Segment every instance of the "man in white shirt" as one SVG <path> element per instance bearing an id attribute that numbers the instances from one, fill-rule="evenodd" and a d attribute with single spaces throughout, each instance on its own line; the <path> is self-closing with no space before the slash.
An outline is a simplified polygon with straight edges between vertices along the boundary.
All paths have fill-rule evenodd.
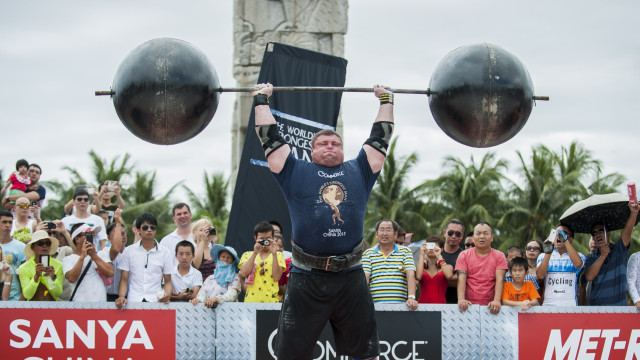
<path id="1" fill-rule="evenodd" d="M 101 217 L 89 212 L 90 198 L 88 193 L 85 188 L 79 188 L 74 192 L 73 201 L 76 211 L 74 214 L 65 217 L 61 219 L 66 229 L 71 233 L 71 228 L 76 224 L 83 223 L 88 225 L 92 228 L 100 227 L 99 231 L 94 238 L 94 244 L 97 252 L 98 251 L 106 247 L 107 243 L 107 239 L 106 228 L 103 220 Z"/>
<path id="2" fill-rule="evenodd" d="M 186 240 L 190 242 L 195 246 L 195 242 L 193 238 L 192 229 L 192 215 L 189 206 L 184 203 L 178 203 L 172 208 L 173 220 L 176 225 L 176 230 L 164 237 L 160 242 L 160 246 L 166 247 L 172 255 L 176 250 L 176 245 L 181 241 Z M 174 265 L 178 265 L 178 260 L 173 256 Z"/>
<path id="3" fill-rule="evenodd" d="M 72 240 L 75 246 L 75 250 L 73 254 L 67 256 L 62 260 L 62 265 L 65 277 L 74 287 L 73 299 L 70 301 L 79 302 L 107 302 L 106 290 L 106 286 L 98 271 L 105 277 L 110 278 L 114 275 L 114 271 L 108 251 L 101 251 L 97 252 L 93 243 L 86 241 L 87 230 L 91 230 L 87 224 L 72 227 Z"/>
<path id="4" fill-rule="evenodd" d="M 117 307 L 121 309 L 129 302 L 158 302 L 169 303 L 172 290 L 171 274 L 173 270 L 173 255 L 164 247 L 160 246 L 154 238 L 157 226 L 157 221 L 154 215 L 146 213 L 139 216 L 135 222 L 142 238 L 138 243 L 128 246 L 119 259 L 118 268 L 122 271 L 119 286 L 119 296 L 115 302 Z M 161 285 L 164 280 L 164 287 Z"/>

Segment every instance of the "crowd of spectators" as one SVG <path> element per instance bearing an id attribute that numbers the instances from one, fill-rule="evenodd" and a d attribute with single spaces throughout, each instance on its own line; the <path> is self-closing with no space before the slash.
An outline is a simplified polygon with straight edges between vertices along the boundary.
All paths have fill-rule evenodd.
<path id="1" fill-rule="evenodd" d="M 65 207 L 65 216 L 61 219 L 41 220 L 40 211 L 47 190 L 38 183 L 41 173 L 40 166 L 20 160 L 10 181 L 6 183 L 2 204 L 6 209 L 0 211 L 0 279 L 2 300 L 103 302 L 112 301 L 120 309 L 132 302 L 157 302 L 182 301 L 209 307 L 235 301 L 256 302 L 282 302 L 292 261 L 291 252 L 285 251 L 281 225 L 275 221 L 263 221 L 254 226 L 254 249 L 240 255 L 231 247 L 218 244 L 217 230 L 208 219 L 193 220 L 188 204 L 178 203 L 171 209 L 176 229 L 160 240 L 156 240 L 157 218 L 148 212 L 139 216 L 132 226 L 134 241 L 127 247 L 127 236 L 121 215 L 124 205 L 117 182 L 106 182 L 97 189 L 78 187 Z M 527 241 L 525 248 L 511 247 L 504 253 L 492 248 L 493 227 L 485 222 L 478 223 L 467 234 L 461 221 L 453 219 L 446 223 L 441 235 L 432 235 L 421 241 L 409 243 L 411 236 L 395 221 L 383 219 L 376 224 L 376 244 L 362 253 L 362 265 L 348 271 L 362 271 L 370 289 L 373 301 L 379 303 L 403 303 L 413 311 L 421 304 L 457 304 L 461 311 L 466 311 L 470 305 L 483 305 L 496 315 L 504 304 L 526 311 L 533 306 L 630 305 L 640 308 L 640 254 L 627 255 L 639 207 L 629 204 L 631 214 L 619 240 L 613 244 L 603 224 L 592 224 L 590 254 L 582 255 L 573 246 L 573 230 L 563 223 L 555 228 L 555 238 Z"/>

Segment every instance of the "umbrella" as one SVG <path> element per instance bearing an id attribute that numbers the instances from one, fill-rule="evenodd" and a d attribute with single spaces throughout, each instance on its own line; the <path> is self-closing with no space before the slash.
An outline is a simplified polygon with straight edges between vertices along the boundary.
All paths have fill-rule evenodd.
<path id="1" fill-rule="evenodd" d="M 629 203 L 629 199 L 624 195 L 613 193 L 612 194 L 594 195 L 584 200 L 577 202 L 564 212 L 560 219 L 560 223 L 569 226 L 576 233 L 585 233 L 589 234 L 593 225 L 597 223 L 603 223 L 608 231 L 623 229 L 630 215 Z M 639 216 L 636 223 L 640 220 Z"/>

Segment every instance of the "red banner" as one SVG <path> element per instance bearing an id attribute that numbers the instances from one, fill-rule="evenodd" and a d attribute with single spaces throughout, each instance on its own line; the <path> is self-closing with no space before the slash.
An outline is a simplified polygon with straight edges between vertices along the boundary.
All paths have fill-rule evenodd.
<path id="1" fill-rule="evenodd" d="M 640 314 L 634 313 L 518 313 L 519 359 L 566 359 L 570 360 L 579 359 L 623 359 L 627 360 L 640 359 Z"/>
<path id="2" fill-rule="evenodd" d="M 124 359 L 139 360 L 143 359 L 166 360 L 175 359 L 175 340 L 176 318 L 175 310 L 139 310 L 131 309 L 123 310 L 81 309 L 22 309 L 0 308 L 0 323 L 1 359 L 55 360 L 60 359 L 97 359 L 114 360 Z"/>

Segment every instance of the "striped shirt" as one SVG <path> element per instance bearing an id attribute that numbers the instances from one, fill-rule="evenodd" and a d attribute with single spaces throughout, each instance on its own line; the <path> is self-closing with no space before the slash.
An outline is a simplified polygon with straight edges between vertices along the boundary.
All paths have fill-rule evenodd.
<path id="1" fill-rule="evenodd" d="M 365 251 L 362 258 L 362 267 L 365 273 L 370 275 L 369 284 L 372 297 L 374 302 L 381 302 L 392 303 L 405 302 L 407 299 L 407 283 L 406 270 L 416 270 L 411 250 L 406 247 L 394 244 L 394 250 L 386 257 L 380 250 L 378 245 Z"/>
<path id="2" fill-rule="evenodd" d="M 589 305 L 594 306 L 627 306 L 627 259 L 630 248 L 625 246 L 621 238 L 617 243 L 608 245 L 612 249 L 602 265 L 598 274 L 592 283 Z M 596 253 L 587 255 L 585 263 L 585 269 L 587 269 L 595 263 L 600 256 L 599 248 Z"/>

